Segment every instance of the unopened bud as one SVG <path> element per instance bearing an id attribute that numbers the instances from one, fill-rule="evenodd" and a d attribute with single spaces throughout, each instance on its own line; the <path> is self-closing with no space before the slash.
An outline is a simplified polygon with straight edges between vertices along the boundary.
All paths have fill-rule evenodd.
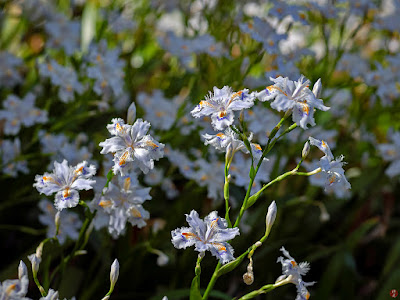
<path id="1" fill-rule="evenodd" d="M 233 152 L 233 148 L 232 143 L 229 143 L 229 144 L 226 149 L 225 161 L 228 166 L 231 162 L 234 154 Z"/>
<path id="2" fill-rule="evenodd" d="M 28 276 L 28 273 L 27 268 L 24 262 L 21 260 L 18 267 L 18 278 L 21 280 L 23 276 Z"/>
<path id="3" fill-rule="evenodd" d="M 117 259 L 115 259 L 111 266 L 110 277 L 110 290 L 114 290 L 113 289 L 118 279 L 119 273 L 119 263 Z"/>
<path id="4" fill-rule="evenodd" d="M 100 300 L 107 300 L 111 297 L 109 296 L 105 296 L 105 297 Z"/>
<path id="5" fill-rule="evenodd" d="M 55 223 L 56 229 L 55 236 L 57 236 L 59 232 L 60 222 L 60 213 L 62 212 L 58 211 L 57 212 L 55 216 Z"/>
<path id="6" fill-rule="evenodd" d="M 272 226 L 273 225 L 276 218 L 277 211 L 277 207 L 275 201 L 273 201 L 270 205 L 268 209 L 267 215 L 266 218 L 266 235 L 269 234 L 270 231 Z"/>
<path id="7" fill-rule="evenodd" d="M 322 88 L 321 79 L 319 78 L 315 84 L 314 83 L 313 89 L 312 91 L 316 98 L 319 98 L 320 97 Z"/>
<path id="8" fill-rule="evenodd" d="M 43 245 L 44 245 L 42 241 L 36 249 L 36 254 L 37 258 L 41 260 L 42 256 L 43 249 Z"/>
<path id="9" fill-rule="evenodd" d="M 307 141 L 304 145 L 302 152 L 302 159 L 304 160 L 308 155 L 310 151 L 310 143 Z"/>
<path id="10" fill-rule="evenodd" d="M 32 254 L 28 256 L 28 258 L 30 261 L 32 265 L 32 271 L 34 275 L 36 275 L 39 269 L 40 261 L 41 263 L 41 258 L 39 258 L 36 254 Z"/>
<path id="11" fill-rule="evenodd" d="M 129 124 L 133 124 L 135 120 L 136 116 L 136 107 L 134 102 L 132 102 L 128 109 L 127 116 L 127 123 Z"/>

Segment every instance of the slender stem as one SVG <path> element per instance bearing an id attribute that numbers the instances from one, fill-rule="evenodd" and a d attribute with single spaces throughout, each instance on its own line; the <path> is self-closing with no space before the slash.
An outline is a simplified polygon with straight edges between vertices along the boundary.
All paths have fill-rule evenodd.
<path id="1" fill-rule="evenodd" d="M 271 291 L 276 288 L 273 284 L 269 284 L 262 287 L 258 290 L 253 291 L 245 295 L 238 299 L 240 300 L 244 300 L 251 299 L 261 294 L 267 293 Z"/>
<path id="2" fill-rule="evenodd" d="M 232 226 L 229 215 L 229 209 L 230 211 L 229 202 L 229 181 L 230 183 L 229 176 L 229 172 L 230 164 L 232 160 L 233 156 L 233 152 L 231 155 L 228 153 L 227 153 L 225 161 L 225 166 L 224 173 L 225 177 L 224 190 L 225 210 L 225 219 L 226 219 L 228 223 L 228 227 L 232 227 Z"/>
<path id="3" fill-rule="evenodd" d="M 33 275 L 34 281 L 36 284 L 42 296 L 42 297 L 46 297 L 47 293 L 45 291 L 43 287 L 40 283 L 37 277 L 37 273 L 35 272 L 33 272 Z"/>
<path id="4" fill-rule="evenodd" d="M 246 194 L 238 216 L 233 227 L 236 227 L 240 222 L 245 210 L 247 209 L 247 204 L 255 178 L 262 163 L 263 159 L 269 152 L 272 148 L 278 139 L 288 132 L 294 129 L 294 128 L 298 125 L 294 124 L 284 131 L 278 138 L 274 140 L 272 144 L 271 143 L 272 140 L 281 127 L 283 123 L 288 117 L 290 115 L 285 115 L 274 128 L 268 138 L 267 144 L 263 151 L 262 155 L 259 160 L 255 169 L 255 171 L 254 176 L 250 178 L 250 180 Z M 292 126 L 295 125 L 295 127 Z"/>
<path id="5" fill-rule="evenodd" d="M 299 166 L 299 164 L 296 168 L 281 175 L 276 178 L 263 186 L 261 189 L 250 197 L 250 202 L 246 208 L 247 209 L 248 208 L 255 203 L 260 196 L 264 190 L 273 184 L 280 181 L 289 176 L 293 175 L 306 176 L 310 176 L 318 173 L 322 171 L 320 167 L 310 172 L 299 172 L 297 171 Z"/>
<path id="6" fill-rule="evenodd" d="M 221 264 L 219 261 L 210 280 L 205 292 L 204 292 L 203 296 L 203 300 L 209 299 L 208 298 L 209 294 L 213 288 L 215 284 L 218 277 L 218 270 L 220 269 L 221 265 Z"/>

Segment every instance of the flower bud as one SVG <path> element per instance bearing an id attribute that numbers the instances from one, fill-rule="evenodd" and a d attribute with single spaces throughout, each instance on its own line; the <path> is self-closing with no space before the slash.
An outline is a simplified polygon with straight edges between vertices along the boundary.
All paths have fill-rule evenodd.
<path id="1" fill-rule="evenodd" d="M 270 205 L 268 209 L 267 215 L 266 218 L 266 235 L 269 234 L 269 233 L 274 222 L 276 217 L 277 211 L 277 207 L 275 201 L 273 201 Z"/>
<path id="2" fill-rule="evenodd" d="M 119 263 L 117 259 L 115 259 L 111 266 L 110 279 L 110 284 L 111 282 L 110 289 L 111 290 L 113 290 L 114 287 L 116 282 L 117 282 L 119 274 Z"/>
<path id="3" fill-rule="evenodd" d="M 28 273 L 27 268 L 24 262 L 21 260 L 18 267 L 18 278 L 21 280 L 23 276 L 28 276 Z"/>
<path id="4" fill-rule="evenodd" d="M 320 97 L 322 88 L 321 79 L 319 78 L 315 84 L 314 83 L 313 89 L 312 91 L 316 98 L 319 98 Z"/>
<path id="5" fill-rule="evenodd" d="M 32 265 L 32 271 L 34 275 L 35 277 L 39 269 L 40 261 L 41 263 L 41 258 L 39 258 L 36 254 L 32 254 L 28 256 L 28 258 L 30 261 Z"/>
<path id="6" fill-rule="evenodd" d="M 231 163 L 234 153 L 233 152 L 233 148 L 232 143 L 229 143 L 228 147 L 227 145 L 226 151 L 225 160 L 228 165 Z"/>
<path id="7" fill-rule="evenodd" d="M 136 107 L 134 102 L 132 102 L 128 109 L 127 116 L 127 124 L 133 124 L 136 118 Z"/>
<path id="8" fill-rule="evenodd" d="M 304 144 L 304 146 L 302 152 L 302 159 L 304 160 L 308 155 L 310 151 L 310 145 L 308 141 Z"/>
<path id="9" fill-rule="evenodd" d="M 37 258 L 41 261 L 42 254 L 43 250 L 43 245 L 44 245 L 42 241 L 36 249 L 36 253 L 35 254 Z"/>
<path id="10" fill-rule="evenodd" d="M 100 300 L 107 300 L 111 297 L 109 296 L 105 296 L 105 297 Z"/>
<path id="11" fill-rule="evenodd" d="M 55 216 L 55 223 L 56 229 L 55 236 L 57 236 L 59 232 L 60 222 L 60 213 L 62 212 L 58 211 L 57 212 Z"/>

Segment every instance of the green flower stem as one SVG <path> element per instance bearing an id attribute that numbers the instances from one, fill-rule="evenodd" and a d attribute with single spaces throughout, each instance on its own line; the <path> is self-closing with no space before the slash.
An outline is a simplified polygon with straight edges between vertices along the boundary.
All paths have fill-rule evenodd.
<path id="1" fill-rule="evenodd" d="M 292 130 L 297 127 L 296 123 L 292 125 L 288 128 L 277 138 L 272 141 L 278 131 L 281 127 L 283 123 L 289 116 L 289 114 L 285 114 L 285 115 L 274 128 L 271 132 L 268 138 L 268 141 L 266 147 L 265 147 L 261 157 L 258 162 L 257 166 L 255 169 L 254 176 L 251 176 L 248 188 L 246 192 L 246 196 L 245 197 L 238 216 L 233 227 L 236 227 L 240 222 L 245 210 L 249 207 L 247 204 L 248 200 L 250 196 L 252 186 L 254 182 L 255 178 L 262 163 L 263 159 L 269 152 L 273 147 L 278 139 L 279 139 L 284 135 Z"/>
<path id="2" fill-rule="evenodd" d="M 258 171 L 264 158 L 269 152 L 272 148 L 276 142 L 278 140 L 284 135 L 296 128 L 297 124 L 293 124 L 289 127 L 280 135 L 272 141 L 278 131 L 281 127 L 283 123 L 291 114 L 286 114 L 279 122 L 272 131 L 268 138 L 267 146 L 265 147 L 261 157 L 254 172 L 253 176 L 250 176 L 250 180 L 248 188 L 242 205 L 238 216 L 233 226 L 233 227 L 237 227 L 243 215 L 245 210 L 249 207 L 247 203 L 250 197 L 251 189 Z M 206 290 L 203 296 L 203 300 L 208 299 L 209 294 L 213 288 L 218 277 L 219 277 L 218 272 L 221 267 L 221 263 L 219 261 L 210 280 Z M 268 236 L 268 232 L 260 241 L 263 242 Z M 235 132 L 240 134 L 237 129 L 232 126 L 231 127 Z M 253 249 L 249 248 L 247 253 Z M 224 190 L 224 196 L 225 194 L 225 188 Z M 250 151 L 251 154 L 251 148 Z"/>
<path id="3" fill-rule="evenodd" d="M 224 266 L 222 266 L 220 262 L 219 261 L 217 265 L 211 279 L 203 296 L 203 300 L 207 299 L 209 294 L 213 288 L 217 279 L 222 275 L 233 270 L 234 269 L 239 265 L 246 255 L 249 257 L 253 255 L 255 250 L 262 245 L 263 242 L 268 238 L 269 232 L 266 232 L 264 236 L 257 242 L 255 243 L 237 258 L 233 261 L 229 263 Z M 218 271 L 221 269 L 221 272 Z M 232 264 L 231 266 L 228 264 Z"/>
<path id="4" fill-rule="evenodd" d="M 218 277 L 218 271 L 221 267 L 222 264 L 219 261 L 210 280 L 207 287 L 205 293 L 204 291 L 203 298 L 201 299 L 205 300 L 208 299 L 209 294 L 212 290 L 215 284 Z"/>
<path id="5" fill-rule="evenodd" d="M 225 166 L 224 173 L 225 177 L 224 190 L 225 210 L 225 219 L 226 219 L 228 223 L 228 227 L 232 227 L 232 226 L 229 215 L 229 209 L 230 211 L 229 202 L 229 181 L 230 183 L 229 176 L 229 170 L 231 162 L 232 162 L 233 154 L 231 159 L 227 154 L 227 156 L 225 160 Z"/>
<path id="6" fill-rule="evenodd" d="M 72 251 L 69 255 L 65 257 L 62 255 L 61 261 L 59 265 L 55 268 L 50 278 L 50 283 L 52 282 L 59 269 L 61 268 L 61 273 L 63 274 L 66 266 L 71 259 L 75 256 L 79 255 L 79 251 L 85 248 L 86 245 L 90 236 L 91 231 L 92 227 L 91 225 L 94 218 L 97 212 L 98 211 L 91 212 L 89 207 L 86 202 L 81 200 L 79 204 L 85 207 L 85 214 L 86 218 L 80 231 L 79 236 Z M 107 173 L 107 181 L 104 187 L 108 187 L 109 184 L 114 176 L 112 169 Z M 104 192 L 104 188 L 102 194 L 102 196 Z"/>
<path id="7" fill-rule="evenodd" d="M 296 168 L 279 176 L 273 180 L 266 184 L 257 192 L 250 197 L 246 208 L 244 209 L 247 209 L 253 205 L 261 195 L 264 190 L 273 184 L 282 180 L 289 176 L 293 175 L 306 176 L 310 176 L 318 173 L 321 172 L 321 168 L 318 168 L 313 171 L 309 172 L 299 172 L 297 171 L 300 164 L 296 167 Z"/>
<path id="8" fill-rule="evenodd" d="M 36 284 L 42 296 L 42 297 L 46 297 L 47 294 L 45 290 L 41 284 L 40 283 L 37 277 L 37 273 L 35 272 L 33 272 L 33 275 L 34 281 Z"/>
<path id="9" fill-rule="evenodd" d="M 277 287 L 272 284 L 269 284 L 262 287 L 258 290 L 253 291 L 245 295 L 238 299 L 240 300 L 244 300 L 251 299 L 259 295 L 267 293 L 271 291 Z"/>

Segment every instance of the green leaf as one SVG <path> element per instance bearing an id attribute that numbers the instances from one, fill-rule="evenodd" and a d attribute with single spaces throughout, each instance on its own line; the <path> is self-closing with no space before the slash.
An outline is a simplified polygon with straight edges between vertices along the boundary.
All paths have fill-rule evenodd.
<path id="1" fill-rule="evenodd" d="M 200 292 L 200 273 L 193 278 L 190 291 L 190 300 L 202 300 L 202 296 Z"/>
<path id="2" fill-rule="evenodd" d="M 224 265 L 218 270 L 217 277 L 218 277 L 231 271 L 237 267 L 242 261 L 246 256 L 248 253 L 248 251 L 247 251 L 234 260 Z"/>

